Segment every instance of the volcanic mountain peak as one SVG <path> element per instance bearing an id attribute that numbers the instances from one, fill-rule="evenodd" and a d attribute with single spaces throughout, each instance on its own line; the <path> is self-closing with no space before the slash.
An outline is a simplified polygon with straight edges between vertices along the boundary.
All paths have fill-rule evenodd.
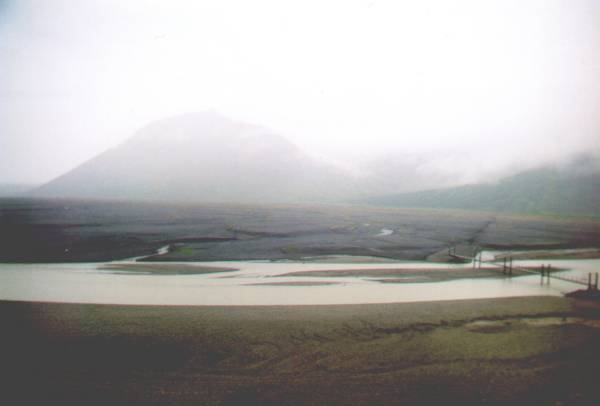
<path id="1" fill-rule="evenodd" d="M 152 123 L 139 130 L 133 137 L 117 147 L 109 150 L 36 190 L 33 194 L 43 196 L 187 200 L 241 202 L 250 201 L 254 202 L 334 200 L 353 196 L 358 189 L 353 186 L 350 177 L 338 168 L 313 159 L 283 137 L 268 129 L 254 125 L 231 120 L 215 112 L 204 112 L 177 116 Z"/>

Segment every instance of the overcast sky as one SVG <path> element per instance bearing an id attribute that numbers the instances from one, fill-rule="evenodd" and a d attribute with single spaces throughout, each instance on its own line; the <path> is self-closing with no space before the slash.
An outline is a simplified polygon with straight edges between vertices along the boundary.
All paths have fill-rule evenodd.
<path id="1" fill-rule="evenodd" d="M 594 148 L 600 138 L 600 2 L 592 0 L 488 1 L 381 1 L 377 0 L 309 1 L 169 1 L 0 0 L 0 182 L 45 182 L 124 140 L 149 121 L 185 112 L 214 109 L 233 118 L 271 127 L 308 151 L 337 159 L 387 151 L 412 152 L 447 149 L 464 150 L 504 164 L 517 160 L 547 160 Z"/>

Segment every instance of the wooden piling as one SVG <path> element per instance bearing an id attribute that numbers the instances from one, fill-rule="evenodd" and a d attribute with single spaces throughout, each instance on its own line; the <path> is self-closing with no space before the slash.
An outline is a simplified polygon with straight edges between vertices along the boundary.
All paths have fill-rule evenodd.
<path id="1" fill-rule="evenodd" d="M 543 264 L 542 263 L 540 273 L 541 277 L 540 284 L 543 285 L 544 279 L 545 268 L 544 270 L 545 265 Z"/>
<path id="2" fill-rule="evenodd" d="M 598 281 L 599 277 L 598 273 L 595 273 L 594 288 L 593 286 L 594 290 L 598 290 Z"/>
<path id="3" fill-rule="evenodd" d="M 587 289 L 590 290 L 592 290 L 592 273 L 590 273 L 592 272 L 588 273 L 588 285 Z"/>

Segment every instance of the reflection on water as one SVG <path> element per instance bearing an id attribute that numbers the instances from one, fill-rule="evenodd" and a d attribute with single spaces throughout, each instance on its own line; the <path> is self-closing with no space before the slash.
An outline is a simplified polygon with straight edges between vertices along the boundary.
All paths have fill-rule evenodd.
<path id="1" fill-rule="evenodd" d="M 379 236 L 387 236 L 393 234 L 393 230 L 384 228 L 382 228 L 379 234 L 376 235 Z"/>
<path id="2" fill-rule="evenodd" d="M 11 300 L 54 301 L 88 303 L 194 305 L 289 305 L 409 302 L 422 301 L 541 295 L 560 295 L 582 287 L 553 279 L 549 286 L 540 284 L 540 277 L 535 275 L 503 279 L 466 279 L 442 282 L 422 283 L 384 284 L 366 278 L 350 277 L 282 277 L 271 280 L 271 276 L 297 271 L 343 269 L 459 268 L 472 266 L 457 264 L 453 265 L 418 262 L 380 263 L 320 263 L 236 261 L 201 263 L 202 266 L 239 268 L 239 271 L 198 275 L 150 275 L 143 273 L 107 273 L 97 269 L 107 264 L 89 263 L 67 264 L 0 264 L 0 299 Z M 565 274 L 580 276 L 600 270 L 600 259 L 586 260 L 534 260 L 514 261 L 518 265 L 538 266 L 543 263 L 558 267 L 572 269 Z"/>

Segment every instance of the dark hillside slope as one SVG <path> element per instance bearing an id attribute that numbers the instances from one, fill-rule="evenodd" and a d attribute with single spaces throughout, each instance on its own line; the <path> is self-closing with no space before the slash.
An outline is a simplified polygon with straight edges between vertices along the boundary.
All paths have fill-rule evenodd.
<path id="1" fill-rule="evenodd" d="M 600 173 L 549 168 L 525 171 L 495 183 L 472 185 L 385 196 L 368 199 L 371 203 L 402 207 L 446 208 L 500 212 L 571 215 L 600 216 Z"/>

